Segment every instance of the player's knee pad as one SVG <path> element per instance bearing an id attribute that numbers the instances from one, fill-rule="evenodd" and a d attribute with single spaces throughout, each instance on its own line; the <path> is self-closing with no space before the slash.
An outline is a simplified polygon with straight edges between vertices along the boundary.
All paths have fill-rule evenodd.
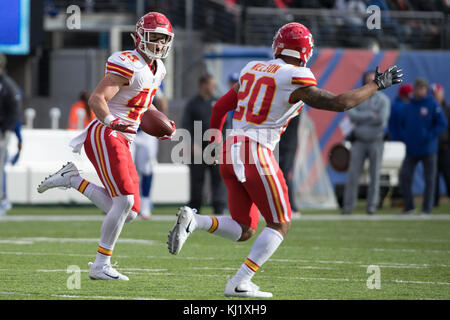
<path id="1" fill-rule="evenodd" d="M 125 219 L 125 223 L 128 223 L 134 220 L 138 215 L 138 213 L 132 210 L 128 213 L 126 220 Z"/>

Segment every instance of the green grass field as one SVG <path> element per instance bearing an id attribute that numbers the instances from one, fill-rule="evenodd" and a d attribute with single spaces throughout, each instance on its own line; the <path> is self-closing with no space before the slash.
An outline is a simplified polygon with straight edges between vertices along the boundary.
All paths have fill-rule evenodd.
<path id="1" fill-rule="evenodd" d="M 125 226 L 115 249 L 112 262 L 118 262 L 118 270 L 130 277 L 129 282 L 91 281 L 88 277 L 88 262 L 94 260 L 103 216 L 98 210 L 90 206 L 74 207 L 38 207 L 16 207 L 9 211 L 5 219 L 0 219 L 0 299 L 226 299 L 223 294 L 228 275 L 232 276 L 247 256 L 255 237 L 246 242 L 234 243 L 202 231 L 194 232 L 178 256 L 169 255 L 166 244 L 167 235 L 175 220 L 176 207 L 159 207 L 154 210 L 155 219 L 150 221 L 137 220 Z M 367 219 L 365 215 L 354 215 L 344 220 L 334 211 L 320 213 L 335 214 L 325 216 L 313 211 L 304 211 L 301 219 L 293 220 L 291 230 L 279 249 L 252 279 L 263 289 L 273 293 L 276 299 L 450 299 L 450 229 L 450 205 L 445 202 L 432 218 L 410 217 L 404 218 L 391 215 L 392 219 L 379 219 L 397 210 L 391 209 L 381 210 L 375 218 Z M 379 266 L 381 289 L 369 289 L 367 285 L 369 265 Z M 80 288 L 68 289 L 74 274 L 66 271 L 71 266 L 77 266 L 81 269 Z M 73 218 L 72 220 L 62 221 L 60 217 Z M 358 210 L 364 212 L 362 203 Z M 322 215 L 324 219 L 313 219 Z M 265 225 L 260 223 L 258 231 Z"/>

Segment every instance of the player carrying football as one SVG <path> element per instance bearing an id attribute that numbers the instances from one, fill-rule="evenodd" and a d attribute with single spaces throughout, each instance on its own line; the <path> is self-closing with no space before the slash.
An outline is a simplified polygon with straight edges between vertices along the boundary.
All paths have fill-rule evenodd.
<path id="1" fill-rule="evenodd" d="M 37 188 L 40 193 L 55 187 L 75 188 L 87 197 L 98 207 L 107 213 L 101 229 L 101 234 L 95 262 L 91 264 L 89 275 L 91 279 L 114 280 L 128 280 L 127 276 L 121 274 L 111 266 L 110 258 L 124 223 L 135 218 L 140 209 L 139 180 L 130 152 L 130 147 L 140 123 L 141 117 L 146 110 L 153 107 L 152 101 L 166 73 L 165 66 L 161 60 L 168 55 L 174 36 L 170 21 L 162 14 L 151 11 L 138 20 L 133 38 L 137 47 L 133 50 L 113 53 L 107 60 L 105 75 L 92 94 L 88 102 L 96 117 L 82 133 L 71 141 L 70 145 L 74 148 L 74 152 L 79 152 L 84 144 L 86 154 L 95 168 L 103 187 L 91 183 L 81 177 L 75 165 L 71 162 L 55 173 L 46 178 Z M 172 137 L 165 136 L 159 139 L 168 139 Z M 175 134 L 175 125 L 172 120 L 172 124 Z"/>
<path id="2" fill-rule="evenodd" d="M 382 73 L 376 69 L 375 80 L 359 88 L 337 95 L 316 87 L 317 82 L 312 72 L 306 65 L 313 52 L 313 37 L 306 27 L 298 23 L 290 23 L 281 27 L 275 35 L 272 47 L 274 60 L 249 62 L 240 72 L 239 82 L 214 105 L 209 127 L 221 130 L 228 111 L 235 109 L 231 134 L 223 144 L 220 156 L 220 171 L 228 190 L 228 201 L 231 217 L 219 217 L 199 215 L 192 209 L 185 206 L 180 209 L 176 223 L 169 234 L 168 248 L 171 254 L 178 254 L 189 235 L 195 230 L 200 229 L 236 241 L 247 241 L 256 231 L 260 211 L 267 224 L 255 241 L 248 256 L 233 278 L 229 280 L 225 288 L 225 296 L 254 297 L 272 297 L 272 293 L 261 291 L 251 280 L 255 273 L 275 252 L 285 237 L 290 227 L 291 213 L 287 187 L 284 177 L 272 153 L 290 119 L 297 116 L 305 103 L 314 108 L 339 112 L 348 110 L 358 105 L 376 92 L 401 82 L 401 70 L 394 66 Z M 215 143 L 219 142 L 221 135 L 216 135 Z"/>

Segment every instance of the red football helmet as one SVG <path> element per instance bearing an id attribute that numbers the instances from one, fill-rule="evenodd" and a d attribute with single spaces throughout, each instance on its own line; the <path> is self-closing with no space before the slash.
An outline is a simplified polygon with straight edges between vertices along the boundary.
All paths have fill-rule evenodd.
<path id="1" fill-rule="evenodd" d="M 135 46 L 145 53 L 150 60 L 166 58 L 171 47 L 174 36 L 171 24 L 165 15 L 157 12 L 149 12 L 138 20 L 134 36 Z M 150 39 L 150 33 L 157 33 L 166 35 L 167 37 L 165 44 L 158 44 Z M 156 45 L 163 46 L 159 53 L 155 52 Z M 152 49 L 152 50 L 148 48 L 148 43 Z"/>
<path id="2" fill-rule="evenodd" d="M 277 32 L 274 38 L 272 46 L 274 59 L 280 55 L 291 56 L 300 59 L 302 62 L 302 66 L 305 66 L 307 62 L 312 55 L 313 51 L 314 43 L 312 35 L 308 29 L 303 24 L 292 22 L 281 27 Z"/>

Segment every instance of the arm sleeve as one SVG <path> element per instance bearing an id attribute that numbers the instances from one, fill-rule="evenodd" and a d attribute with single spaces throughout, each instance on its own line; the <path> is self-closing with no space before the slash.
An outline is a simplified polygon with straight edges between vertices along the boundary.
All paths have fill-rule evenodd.
<path id="1" fill-rule="evenodd" d="M 18 141 L 18 142 L 22 142 L 23 140 L 21 133 L 22 123 L 23 122 L 19 119 L 16 124 L 15 129 L 15 133 L 17 137 Z"/>
<path id="2" fill-rule="evenodd" d="M 232 110 L 236 109 L 238 100 L 237 92 L 232 88 L 217 101 L 212 110 L 210 121 L 210 129 L 217 129 L 221 131 L 226 120 L 227 113 Z M 221 141 L 210 141 L 219 143 Z"/>

